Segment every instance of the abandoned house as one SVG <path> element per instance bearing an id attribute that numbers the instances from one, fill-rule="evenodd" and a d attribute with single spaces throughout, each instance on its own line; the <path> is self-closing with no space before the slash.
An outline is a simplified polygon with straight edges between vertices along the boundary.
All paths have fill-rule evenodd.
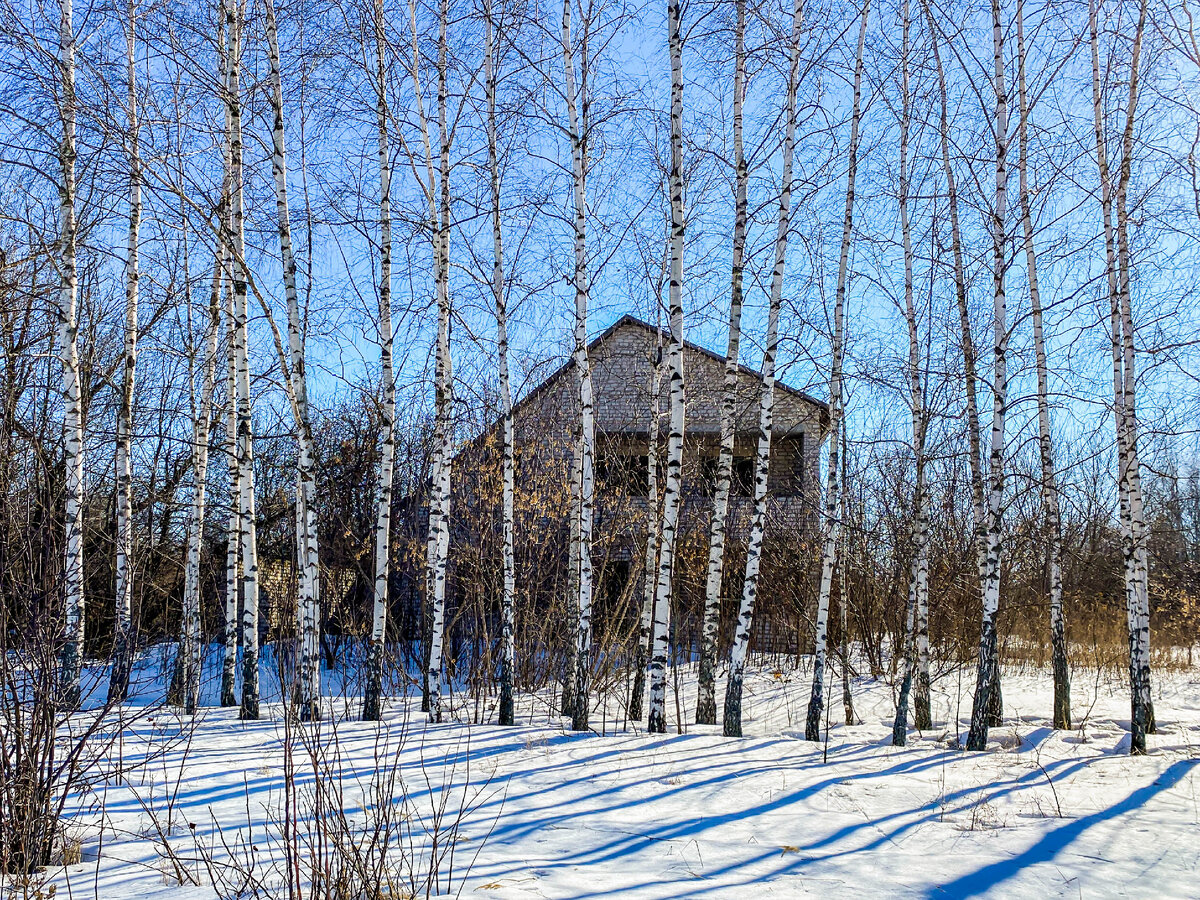
<path id="1" fill-rule="evenodd" d="M 665 364 L 655 429 L 652 381 L 655 358 L 666 354 L 667 334 L 628 314 L 588 344 L 595 402 L 596 488 L 592 558 L 596 575 L 594 620 L 599 647 L 629 639 L 641 601 L 646 537 L 658 514 L 648 503 L 650 440 L 658 440 L 660 493 L 665 474 L 668 397 Z M 517 624 L 527 639 L 548 645 L 567 591 L 572 448 L 579 423 L 578 388 L 571 360 L 514 405 L 517 575 L 524 608 L 546 608 L 544 620 Z M 826 403 L 777 381 L 768 482 L 767 543 L 763 568 L 763 588 L 752 643 L 765 652 L 795 651 L 816 555 L 815 529 L 819 497 L 818 456 L 829 427 Z M 494 637 L 500 582 L 500 428 L 498 422 L 464 446 L 454 459 L 448 616 L 451 646 Z M 683 652 L 698 639 L 717 458 L 725 371 L 725 357 L 689 342 L 685 346 L 686 417 L 681 516 L 677 542 L 675 637 Z M 745 540 L 749 530 L 762 382 L 760 372 L 742 365 L 737 386 L 735 453 L 722 608 L 722 638 L 728 642 L 741 590 Z M 428 502 L 408 516 L 405 589 L 396 618 L 418 628 Z"/>

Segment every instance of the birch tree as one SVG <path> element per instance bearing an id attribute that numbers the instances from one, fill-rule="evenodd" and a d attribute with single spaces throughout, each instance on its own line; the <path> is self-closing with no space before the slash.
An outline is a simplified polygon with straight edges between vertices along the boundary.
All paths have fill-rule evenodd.
<path id="1" fill-rule="evenodd" d="M 449 541 L 449 524 L 453 436 L 452 405 L 453 401 L 450 347 L 451 310 L 448 278 L 450 225 L 449 149 L 450 143 L 447 116 L 448 38 L 449 0 L 443 0 L 439 5 L 437 54 L 437 107 L 439 154 L 438 174 L 435 179 L 428 123 L 420 97 L 419 76 L 419 48 L 417 40 L 415 3 L 409 2 L 413 35 L 413 81 L 424 145 L 428 176 L 427 195 L 433 250 L 437 309 L 435 454 L 427 549 L 427 599 L 430 618 L 426 680 L 429 698 L 428 711 L 431 721 L 440 722 L 443 716 L 441 682 L 445 619 L 445 599 Z"/>
<path id="2" fill-rule="evenodd" d="M 1135 127 L 1140 91 L 1140 60 L 1149 0 L 1141 0 L 1132 51 L 1118 184 L 1115 198 L 1118 254 L 1118 290 L 1122 328 L 1123 388 L 1126 446 L 1124 473 L 1129 498 L 1130 520 L 1129 554 L 1133 563 L 1125 568 L 1132 573 L 1129 605 L 1133 612 L 1131 642 L 1132 728 L 1135 738 L 1141 730 L 1141 748 L 1131 744 L 1131 752 L 1144 753 L 1145 734 L 1156 732 L 1151 693 L 1150 654 L 1148 529 L 1145 516 L 1139 453 L 1136 390 L 1136 352 L 1131 290 L 1132 264 L 1129 239 L 1128 193 L 1132 172 Z"/>
<path id="3" fill-rule="evenodd" d="M 180 684 L 185 715 L 194 715 L 198 705 L 202 659 L 201 644 L 202 635 L 200 565 L 205 520 L 210 431 L 214 399 L 221 317 L 221 292 L 225 266 L 223 244 L 218 241 L 209 296 L 208 321 L 204 334 L 203 369 L 200 406 L 197 412 L 194 405 L 192 463 L 194 476 L 192 500 L 188 520 L 184 586 L 182 639 L 179 651 Z"/>
<path id="4" fill-rule="evenodd" d="M 85 633 L 85 602 L 83 590 L 83 536 L 84 436 L 79 359 L 77 307 L 78 295 L 76 195 L 76 119 L 75 66 L 76 40 L 73 24 L 73 0 L 61 0 L 58 41 L 60 89 L 59 112 L 62 129 L 62 139 L 58 149 L 59 238 L 56 250 L 59 278 L 55 309 L 57 346 L 61 369 L 61 392 L 63 400 L 64 484 L 64 550 L 62 580 L 65 616 L 65 632 L 60 657 L 60 701 L 67 709 L 77 706 L 80 700 L 81 667 Z"/>
<path id="5" fill-rule="evenodd" d="M 721 595 L 724 573 L 724 554 L 732 476 L 736 405 L 743 296 L 742 284 L 748 213 L 748 187 L 749 175 L 743 141 L 743 113 L 746 85 L 746 0 L 736 0 L 734 81 L 733 86 L 733 141 L 735 180 L 735 203 L 727 347 L 720 421 L 720 440 L 710 533 L 696 713 L 696 724 L 716 724 L 715 675 L 717 660 Z"/>
<path id="6" fill-rule="evenodd" d="M 1127 194 L 1132 162 L 1134 125 L 1138 100 L 1141 46 L 1147 10 L 1146 0 L 1140 3 L 1138 25 L 1134 36 L 1122 144 L 1122 158 L 1114 193 L 1106 150 L 1096 2 L 1090 0 L 1089 8 L 1094 126 L 1105 238 L 1107 283 L 1110 302 L 1110 324 L 1118 477 L 1119 511 L 1129 643 L 1129 672 L 1131 692 L 1131 754 L 1146 753 L 1146 734 L 1155 728 L 1150 690 L 1149 631 L 1145 529 L 1137 444 L 1135 369 L 1136 358 L 1130 297 Z"/>
<path id="7" fill-rule="evenodd" d="M 232 235 L 230 176 L 231 172 L 229 130 L 227 123 L 224 155 L 225 169 L 223 192 L 221 242 L 225 249 L 223 306 L 225 315 L 227 348 L 225 374 L 226 416 L 225 428 L 226 458 L 230 495 L 230 507 L 226 525 L 225 604 L 220 705 L 225 708 L 239 705 L 235 687 L 239 636 L 238 610 L 241 591 L 241 555 L 240 548 L 241 526 L 241 488 L 238 443 L 237 363 L 233 284 L 233 263 L 228 248 Z M 226 103 L 226 120 L 229 121 Z"/>
<path id="8" fill-rule="evenodd" d="M 240 593 L 241 487 L 238 442 L 237 362 L 233 280 L 234 262 L 231 250 L 233 238 L 232 199 L 232 118 L 228 95 L 231 50 L 223 0 L 218 18 L 218 42 L 221 76 L 218 94 L 223 107 L 224 129 L 222 144 L 222 177 L 218 233 L 224 294 L 222 301 L 226 325 L 225 399 L 226 403 L 225 436 L 225 456 L 230 492 L 229 513 L 226 524 L 225 597 L 220 705 L 226 707 L 238 706 L 235 686 L 239 637 L 238 616 Z"/>
<path id="9" fill-rule="evenodd" d="M 914 466 L 912 549 L 906 622 L 905 671 L 898 699 L 892 741 L 897 747 L 906 745 L 909 696 L 916 681 L 914 725 L 919 730 L 931 728 L 928 637 L 929 519 L 929 493 L 926 486 L 926 438 L 928 419 L 921 368 L 920 342 L 914 292 L 914 256 L 909 208 L 909 146 L 911 115 L 911 97 L 909 81 L 911 19 L 908 0 L 904 0 L 902 7 L 901 94 L 898 203 L 904 260 L 904 312 L 908 336 L 907 382 L 911 422 L 911 448 Z"/>
<path id="10" fill-rule="evenodd" d="M 1041 478 L 1040 489 L 1045 523 L 1048 563 L 1048 586 L 1054 691 L 1053 706 L 1053 728 L 1071 729 L 1070 682 L 1063 611 L 1062 567 L 1063 539 L 1049 403 L 1049 376 L 1033 223 L 1028 156 L 1031 107 L 1028 95 L 1026 73 L 1026 50 L 1024 32 L 1024 0 L 1017 0 L 1017 47 L 1019 115 L 1018 142 L 1019 197 L 1031 308 L 1037 380 L 1038 438 Z"/>
<path id="11" fill-rule="evenodd" d="M 489 181 L 492 211 L 493 262 L 492 285 L 497 332 L 498 373 L 502 420 L 502 527 L 503 539 L 502 564 L 500 693 L 498 715 L 499 725 L 514 725 L 515 611 L 515 524 L 514 505 L 515 483 L 513 407 L 510 375 L 501 200 L 501 184 L 496 107 L 498 53 L 495 41 L 492 0 L 484 0 L 485 23 L 484 44 Z"/>
<path id="12" fill-rule="evenodd" d="M 126 76 L 127 82 L 126 139 L 129 170 L 129 212 L 125 269 L 125 321 L 122 383 L 116 433 L 116 536 L 114 646 L 109 688 L 109 702 L 122 702 L 127 698 L 132 664 L 132 573 L 131 564 L 133 531 L 131 438 L 134 389 L 138 339 L 138 296 L 140 227 L 142 212 L 139 130 L 136 71 L 136 34 L 137 8 L 134 0 L 126 4 Z"/>
<path id="13" fill-rule="evenodd" d="M 380 267 L 378 316 L 378 339 L 380 348 L 382 392 L 381 417 L 382 447 L 376 495 L 376 512 L 374 532 L 374 579 L 372 629 L 368 652 L 362 716 L 365 721 L 379 721 L 382 713 L 382 684 L 388 609 L 388 589 L 390 565 L 390 529 L 395 448 L 395 418 L 396 392 L 393 365 L 393 329 L 391 319 L 392 224 L 390 206 L 391 184 L 391 156 L 388 126 L 390 113 L 386 92 L 386 46 L 382 0 L 375 0 L 373 7 L 373 23 L 375 58 L 376 117 L 380 187 L 379 209 Z"/>
<path id="14" fill-rule="evenodd" d="M 660 519 L 658 474 L 661 421 L 660 401 L 662 388 L 663 351 L 661 329 L 659 329 L 657 342 L 651 361 L 649 393 L 651 407 L 648 422 L 646 541 L 644 557 L 643 600 L 638 626 L 634 665 L 634 676 L 628 716 L 634 721 L 642 721 L 645 696 L 645 672 L 648 661 L 649 645 L 653 626 L 657 575 Z M 661 296 L 660 288 L 655 297 Z"/>
<path id="15" fill-rule="evenodd" d="M 296 703 L 301 721 L 321 718 L 320 675 L 320 653 L 319 548 L 315 507 L 316 491 L 315 463 L 307 386 L 304 333 L 297 287 L 297 265 L 293 249 L 287 189 L 287 169 L 284 124 L 284 102 L 277 23 L 273 0 L 264 0 L 271 86 L 270 99 L 272 114 L 272 168 L 276 201 L 278 234 L 288 316 L 288 359 L 280 358 L 286 372 L 288 397 L 296 427 L 297 455 L 295 515 L 296 521 L 297 622 L 300 639 Z"/>
<path id="16" fill-rule="evenodd" d="M 572 277 L 575 306 L 573 364 L 580 408 L 580 428 L 573 465 L 573 515 L 578 531 L 577 557 L 571 563 L 576 569 L 572 576 L 578 593 L 571 600 L 575 604 L 574 673 L 571 701 L 572 729 L 587 730 L 590 710 L 592 571 L 591 551 L 594 498 L 594 404 L 591 373 L 587 350 L 587 320 L 590 290 L 587 255 L 587 170 L 586 121 L 582 120 L 577 107 L 579 98 L 587 105 L 587 21 L 584 22 L 583 73 L 577 89 L 575 61 L 571 33 L 572 0 L 564 0 L 561 25 L 561 43 L 564 77 L 564 97 L 567 117 L 566 128 L 571 151 L 574 216 L 574 269 Z"/>
<path id="17" fill-rule="evenodd" d="M 805 0 L 795 0 L 789 48 L 789 66 L 784 103 L 785 126 L 782 147 L 782 176 L 771 283 L 766 339 L 762 367 L 762 384 L 755 468 L 753 510 L 747 548 L 743 589 L 732 649 L 723 712 L 723 734 L 728 737 L 742 737 L 742 699 L 745 665 L 748 652 L 760 574 L 766 516 L 767 485 L 772 434 L 775 379 L 775 362 L 778 344 L 778 326 L 783 297 L 783 284 L 789 235 L 797 120 L 796 100 L 800 73 L 800 55 Z"/>
<path id="18" fill-rule="evenodd" d="M 870 0 L 865 1 L 862 13 L 856 53 L 846 198 L 833 321 L 832 357 L 829 396 L 831 438 L 828 452 L 825 509 L 825 534 L 815 627 L 815 641 L 812 689 L 807 712 L 805 734 L 807 740 L 820 741 L 820 721 L 824 710 L 825 668 L 827 649 L 829 604 L 840 536 L 840 464 L 838 441 L 843 411 L 842 387 L 844 348 L 844 312 L 852 234 L 861 109 L 861 89 L 865 42 Z"/>
<path id="19" fill-rule="evenodd" d="M 245 721 L 259 718 L 258 637 L 258 573 L 255 510 L 254 449 L 248 351 L 248 274 L 245 261 L 243 189 L 243 154 L 240 88 L 240 44 L 243 21 L 239 0 L 222 0 L 228 42 L 226 99 L 229 127 L 229 164 L 231 241 L 230 246 L 233 258 L 232 293 L 232 321 L 235 370 L 239 549 L 241 559 L 242 627 L 242 690 L 240 717 Z"/>
<path id="20" fill-rule="evenodd" d="M 668 37 L 671 73 L 670 128 L 671 161 L 669 183 L 671 214 L 670 276 L 668 289 L 671 338 L 669 348 L 669 424 L 660 545 L 658 549 L 658 573 L 649 664 L 650 699 L 647 724 L 649 733 L 665 733 L 666 670 L 670 647 L 670 607 L 682 482 L 682 463 L 685 422 L 685 386 L 683 360 L 683 296 L 685 221 L 683 190 L 683 86 L 681 12 L 679 0 L 668 0 Z"/>
<path id="21" fill-rule="evenodd" d="M 979 751 L 985 749 L 991 714 L 990 701 L 999 664 L 995 619 L 1000 599 L 1005 432 L 1007 405 L 1007 348 L 1009 339 L 1005 285 L 1007 265 L 1006 235 L 1007 197 L 1008 101 L 1005 80 L 1004 33 L 999 0 L 992 0 L 993 36 L 993 83 L 995 106 L 993 130 L 995 142 L 995 193 L 991 211 L 994 351 L 992 392 L 993 404 L 986 513 L 985 556 L 982 583 L 982 619 L 977 679 L 966 749 Z"/>
<path id="22" fill-rule="evenodd" d="M 933 16 L 928 0 L 922 0 L 922 5 L 932 38 L 931 47 L 938 81 L 939 131 L 942 164 L 951 229 L 951 244 L 956 306 L 959 318 L 965 404 L 965 412 L 971 489 L 973 533 L 979 583 L 982 588 L 986 566 L 984 478 L 982 463 L 982 441 L 978 402 L 977 376 L 977 358 L 970 315 L 957 183 L 951 152 L 951 134 L 947 81 L 940 50 L 940 41 L 944 39 Z M 997 666 L 989 698 L 990 707 L 993 714 L 990 724 L 997 725 L 1001 703 L 1001 686 Z"/>

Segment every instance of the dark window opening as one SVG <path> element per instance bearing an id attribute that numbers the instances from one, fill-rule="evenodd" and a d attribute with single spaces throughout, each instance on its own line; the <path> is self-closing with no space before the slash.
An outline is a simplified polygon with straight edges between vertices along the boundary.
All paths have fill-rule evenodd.
<path id="1" fill-rule="evenodd" d="M 734 497 L 753 497 L 756 467 L 756 456 L 735 456 L 732 461 L 730 495 Z M 719 457 L 715 456 L 700 457 L 700 490 L 704 496 L 715 497 L 719 471 Z"/>
<path id="2" fill-rule="evenodd" d="M 596 451 L 595 470 L 598 486 L 609 491 L 619 491 L 631 496 L 646 497 L 649 492 L 648 455 L 599 446 Z"/>
<path id="3" fill-rule="evenodd" d="M 731 495 L 739 497 L 753 497 L 754 489 L 757 457 L 750 456 L 748 457 L 735 457 L 733 461 L 732 474 Z"/>

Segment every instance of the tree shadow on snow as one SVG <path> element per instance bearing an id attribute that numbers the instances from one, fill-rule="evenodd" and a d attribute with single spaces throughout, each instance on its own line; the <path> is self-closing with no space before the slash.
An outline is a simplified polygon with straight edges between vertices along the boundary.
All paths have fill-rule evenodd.
<path id="1" fill-rule="evenodd" d="M 1081 817 L 1047 833 L 1031 847 L 1015 856 L 990 864 L 948 883 L 931 889 L 926 896 L 930 898 L 967 898 L 981 895 L 1030 866 L 1050 862 L 1086 831 L 1096 825 L 1136 810 L 1158 794 L 1175 786 L 1200 762 L 1197 758 L 1174 762 L 1154 782 L 1130 793 L 1124 800 L 1089 815 Z"/>

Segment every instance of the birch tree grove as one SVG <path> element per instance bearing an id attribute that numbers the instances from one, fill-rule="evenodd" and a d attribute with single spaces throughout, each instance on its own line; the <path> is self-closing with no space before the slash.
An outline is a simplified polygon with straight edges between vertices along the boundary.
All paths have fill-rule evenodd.
<path id="1" fill-rule="evenodd" d="M 775 388 L 775 359 L 778 346 L 779 318 L 783 300 L 783 284 L 789 235 L 797 122 L 796 102 L 800 72 L 800 54 L 805 7 L 804 0 L 795 0 L 789 48 L 789 67 L 784 102 L 785 126 L 782 147 L 782 176 L 771 283 L 766 342 L 764 349 L 752 516 L 747 548 L 743 588 L 732 649 L 723 712 L 723 734 L 728 737 L 742 737 L 742 698 L 746 663 L 759 583 L 766 521 L 766 506 Z"/>
<path id="2" fill-rule="evenodd" d="M 685 390 L 683 352 L 683 296 L 685 217 L 683 191 L 683 86 L 681 12 L 679 0 L 668 0 L 668 35 L 671 71 L 670 136 L 671 157 L 669 183 L 671 214 L 670 270 L 668 291 L 671 338 L 669 350 L 669 427 L 663 505 L 658 553 L 658 577 L 654 610 L 649 665 L 650 698 L 647 727 L 650 733 L 666 733 L 666 672 L 670 650 L 671 595 L 682 484 L 682 468 L 685 419 Z"/>
<path id="3" fill-rule="evenodd" d="M 85 617 L 83 575 L 84 432 L 79 364 L 77 311 L 78 305 L 76 186 L 76 123 L 75 62 L 76 46 L 72 0 L 60 0 L 58 63 L 61 82 L 58 114 L 61 122 L 62 134 L 58 154 L 59 233 L 56 251 L 60 280 L 55 311 L 58 352 L 62 376 L 64 464 L 64 548 L 62 585 L 65 613 L 65 633 L 60 658 L 61 704 L 70 709 L 80 703 Z"/>
<path id="4" fill-rule="evenodd" d="M 587 260 L 587 167 L 586 124 L 579 115 L 577 97 L 585 103 L 588 87 L 585 76 L 576 87 L 576 68 L 571 34 L 572 0 L 564 0 L 561 25 L 561 45 L 564 73 L 564 95 L 567 119 L 567 134 L 571 150 L 574 224 L 574 270 L 572 278 L 575 302 L 573 363 L 580 411 L 579 435 L 573 465 L 573 516 L 577 539 L 576 557 L 570 562 L 574 570 L 571 579 L 577 592 L 570 600 L 575 608 L 574 673 L 569 673 L 572 726 L 575 730 L 587 730 L 590 709 L 592 574 L 591 554 L 593 529 L 595 436 L 592 380 L 587 351 L 587 320 L 590 289 Z M 587 71 L 585 43 L 583 73 Z"/>
<path id="5" fill-rule="evenodd" d="M 1017 43 L 1019 122 L 1019 194 L 1030 300 L 1037 375 L 1038 439 L 1041 480 L 1040 488 L 1044 511 L 1048 561 L 1047 584 L 1050 608 L 1050 627 L 1054 691 L 1052 719 L 1054 728 L 1071 729 L 1070 678 L 1063 611 L 1062 584 L 1063 535 L 1051 424 L 1049 392 L 1049 370 L 1046 350 L 1044 321 L 1037 267 L 1028 160 L 1031 107 L 1028 95 L 1026 72 L 1026 48 L 1024 36 L 1024 0 L 1017 0 Z"/>
<path id="6" fill-rule="evenodd" d="M 960 721 L 964 749 L 983 752 L 1034 722 L 1002 717 L 1006 673 L 1010 705 L 1060 733 L 1101 716 L 1128 723 L 1132 755 L 1159 751 L 1151 665 L 1185 668 L 1200 612 L 1200 392 L 1200 83 L 1194 0 L 1104 0 L 1035 6 L 1026 0 L 728 4 L 360 0 L 321 5 L 236 0 L 116 1 L 84 10 L 72 0 L 0 1 L 0 698 L 0 795 L 26 703 L 49 702 L 54 733 L 147 715 L 160 702 L 189 718 L 217 703 L 242 720 L 281 719 L 286 742 L 327 733 L 334 704 L 369 723 L 402 718 L 418 680 L 431 735 L 467 725 L 557 724 L 578 734 L 720 728 L 730 738 L 773 727 L 799 676 L 805 741 L 919 743 Z"/>
<path id="7" fill-rule="evenodd" d="M 279 242 L 288 315 L 288 359 L 280 359 L 288 374 L 288 393 L 296 428 L 298 453 L 297 458 L 295 513 L 296 523 L 297 621 L 300 645 L 298 662 L 296 704 L 302 721 L 321 718 L 319 637 L 320 631 L 319 569 L 319 549 L 315 508 L 316 492 L 312 430 L 309 409 L 304 342 L 304 331 L 297 288 L 297 265 L 293 249 L 287 189 L 287 167 L 283 111 L 284 103 L 277 24 L 273 0 L 264 0 L 270 64 L 272 122 L 272 168 L 276 200 Z"/>
<path id="8" fill-rule="evenodd" d="M 825 666 L 827 650 L 829 605 L 840 537 L 840 458 L 838 442 L 843 412 L 844 309 L 848 278 L 858 157 L 861 108 L 861 91 L 864 51 L 870 0 L 866 0 L 862 11 L 856 55 L 850 141 L 848 149 L 847 189 L 833 321 L 831 374 L 829 384 L 830 436 L 825 504 L 824 544 L 816 618 L 812 689 L 806 717 L 805 738 L 810 741 L 820 740 L 820 728 L 825 700 Z"/>
<path id="9" fill-rule="evenodd" d="M 125 299 L 124 369 L 116 439 L 117 498 L 114 639 L 113 664 L 110 675 L 109 701 L 119 702 L 127 699 L 134 647 L 132 643 L 132 573 L 130 569 L 133 539 L 131 438 L 138 335 L 138 297 L 140 229 L 142 209 L 136 64 L 136 3 L 131 0 L 127 5 L 126 49 L 127 99 L 127 148 L 130 190 L 128 240 L 125 265 Z"/>
<path id="10" fill-rule="evenodd" d="M 743 298 L 742 287 L 748 212 L 748 189 L 749 175 L 743 141 L 743 113 L 746 85 L 746 1 L 737 0 L 736 9 L 732 126 L 735 176 L 735 203 L 727 347 L 720 424 L 720 440 L 710 533 L 696 716 L 696 724 L 716 724 L 715 682 L 726 535 L 732 477 L 737 387 Z"/>
<path id="11" fill-rule="evenodd" d="M 374 548 L 372 626 L 368 652 L 362 716 L 365 721 L 378 721 L 382 714 L 382 685 L 387 626 L 391 538 L 392 485 L 395 454 L 396 387 L 393 364 L 392 287 L 391 155 L 388 128 L 390 113 L 386 92 L 386 46 L 382 0 L 377 0 L 373 5 L 373 27 L 375 58 L 376 117 L 380 190 L 378 211 L 380 272 L 379 277 L 378 336 L 380 351 L 382 402 L 380 407 L 382 440 L 376 496 L 376 512 L 374 530 Z"/>
<path id="12" fill-rule="evenodd" d="M 1007 349 L 1009 340 L 1005 286 L 1007 266 L 1007 184 L 1008 100 L 1006 90 L 1003 27 L 999 0 L 992 0 L 995 115 L 993 129 L 995 140 L 995 194 L 991 211 L 993 252 L 993 319 L 994 357 L 992 390 L 993 406 L 986 515 L 985 554 L 982 576 L 982 595 L 983 611 L 977 680 L 967 744 L 967 750 L 985 750 L 988 729 L 993 713 L 990 707 L 998 669 L 998 646 L 995 619 L 999 605 L 1001 585 L 1002 517 L 1005 458 L 1005 429 L 1008 400 Z"/>

